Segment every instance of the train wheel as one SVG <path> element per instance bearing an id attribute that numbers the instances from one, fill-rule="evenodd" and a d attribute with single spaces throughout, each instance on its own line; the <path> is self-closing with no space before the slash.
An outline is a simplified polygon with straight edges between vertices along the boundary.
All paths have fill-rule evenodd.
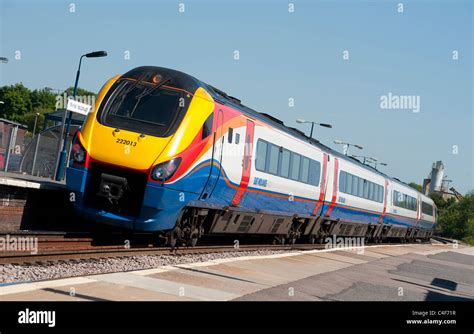
<path id="1" fill-rule="evenodd" d="M 282 235 L 279 239 L 280 244 L 283 245 L 286 243 L 286 238 L 283 236 Z"/>
<path id="2" fill-rule="evenodd" d="M 173 248 L 176 247 L 178 239 L 179 239 L 181 232 L 180 228 L 178 227 L 175 228 L 175 229 L 167 233 L 167 245 Z"/>
<path id="3" fill-rule="evenodd" d="M 198 241 L 198 237 L 194 237 L 190 239 L 190 245 L 191 247 L 195 247 Z"/>

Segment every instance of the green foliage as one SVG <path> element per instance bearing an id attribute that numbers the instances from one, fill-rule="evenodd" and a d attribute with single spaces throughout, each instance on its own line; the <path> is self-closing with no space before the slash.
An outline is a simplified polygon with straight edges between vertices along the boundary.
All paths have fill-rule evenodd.
<path id="1" fill-rule="evenodd" d="M 466 195 L 458 202 L 453 199 L 446 201 L 438 194 L 432 194 L 431 196 L 438 208 L 439 212 L 437 231 L 442 235 L 446 237 L 462 240 L 471 244 L 474 244 L 474 192 L 471 192 Z"/>
<path id="2" fill-rule="evenodd" d="M 3 101 L 4 103 L 0 105 L 0 118 L 5 118 L 14 121 L 19 121 L 19 117 L 24 114 L 32 110 L 32 104 L 30 94 L 30 90 L 21 83 L 13 85 L 0 87 L 0 101 Z"/>
<path id="3" fill-rule="evenodd" d="M 0 87 L 0 101 L 5 102 L 0 105 L 0 117 L 26 125 L 31 133 L 34 128 L 35 119 L 37 119 L 36 133 L 41 132 L 44 120 L 44 114 L 54 111 L 56 107 L 56 98 L 57 92 L 53 92 L 47 89 L 40 89 L 30 90 L 21 83 L 13 85 Z M 97 94 L 84 89 L 78 88 L 77 96 L 82 96 L 95 95 Z M 67 91 L 68 95 L 72 95 L 73 89 L 71 86 Z"/>
<path id="4" fill-rule="evenodd" d="M 33 90 L 30 94 L 31 101 L 32 103 L 33 111 L 37 111 L 35 110 L 41 108 L 46 109 L 44 108 L 54 109 L 56 100 L 55 95 L 53 94 L 49 91 L 45 89 L 41 89 L 43 90 Z"/>
<path id="5" fill-rule="evenodd" d="M 422 186 L 414 182 L 410 182 L 412 183 L 409 183 L 409 186 L 420 192 L 422 192 Z"/>
<path id="6" fill-rule="evenodd" d="M 76 96 L 87 96 L 98 95 L 95 93 L 82 88 L 78 87 Z M 74 87 L 70 87 L 67 89 L 68 95 L 72 96 L 74 89 Z"/>

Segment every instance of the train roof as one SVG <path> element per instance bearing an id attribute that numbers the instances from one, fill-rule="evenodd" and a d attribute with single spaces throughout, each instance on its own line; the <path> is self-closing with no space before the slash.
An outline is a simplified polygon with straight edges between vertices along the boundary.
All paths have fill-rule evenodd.
<path id="1" fill-rule="evenodd" d="M 168 68 L 153 66 L 142 66 L 133 69 L 123 75 L 123 77 L 126 77 L 139 79 L 144 72 L 156 72 L 171 79 L 173 84 L 189 92 L 193 92 L 200 87 L 204 88 L 213 98 L 219 102 L 232 107 L 254 118 L 267 123 L 280 130 L 312 145 L 332 155 L 350 162 L 354 163 L 359 166 L 374 173 L 382 176 L 401 185 L 412 188 L 404 182 L 396 178 L 387 175 L 377 170 L 371 166 L 364 164 L 356 158 L 350 157 L 338 152 L 323 144 L 319 140 L 308 137 L 305 133 L 298 129 L 284 125 L 284 122 L 273 116 L 268 114 L 259 112 L 242 104 L 240 99 L 229 95 L 225 92 L 194 77 L 186 73 Z M 423 194 L 414 189 L 414 190 L 423 195 Z"/>
<path id="2" fill-rule="evenodd" d="M 406 183 L 394 177 L 392 177 L 378 170 L 371 166 L 364 164 L 356 158 L 350 157 L 336 151 L 325 145 L 318 140 L 310 137 L 300 130 L 292 127 L 286 126 L 284 122 L 269 114 L 259 112 L 246 106 L 241 103 L 241 100 L 230 96 L 221 90 L 217 89 L 211 85 L 205 84 L 213 97 L 218 101 L 237 109 L 254 118 L 268 123 L 282 131 L 308 143 L 332 155 L 355 164 L 363 168 L 388 179 L 391 181 L 410 188 L 424 196 L 425 195 L 411 187 Z"/>

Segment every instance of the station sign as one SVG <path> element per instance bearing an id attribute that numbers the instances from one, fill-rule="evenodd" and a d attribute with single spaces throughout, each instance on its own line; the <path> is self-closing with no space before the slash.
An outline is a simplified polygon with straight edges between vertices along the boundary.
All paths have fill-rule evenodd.
<path id="1" fill-rule="evenodd" d="M 72 99 L 68 99 L 67 106 L 67 110 L 72 112 L 81 114 L 87 116 L 90 111 L 91 111 L 92 107 L 92 106 L 87 104 L 76 101 Z"/>

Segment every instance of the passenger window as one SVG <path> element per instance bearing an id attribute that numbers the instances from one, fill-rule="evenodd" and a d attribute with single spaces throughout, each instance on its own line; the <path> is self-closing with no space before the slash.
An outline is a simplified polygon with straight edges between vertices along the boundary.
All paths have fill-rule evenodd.
<path id="1" fill-rule="evenodd" d="M 202 139 L 204 139 L 208 137 L 211 134 L 212 130 L 213 118 L 213 114 L 211 114 L 204 123 L 203 125 L 202 132 Z"/>
<path id="2" fill-rule="evenodd" d="M 228 135 L 228 143 L 232 143 L 233 139 L 233 128 L 229 128 Z"/>
<path id="3" fill-rule="evenodd" d="M 340 174 L 339 186 L 339 190 L 342 192 L 345 192 L 345 185 L 346 173 L 343 171 L 341 171 Z"/>
<path id="4" fill-rule="evenodd" d="M 359 177 L 355 176 L 353 177 L 352 188 L 352 194 L 356 196 L 358 195 L 358 191 Z"/>
<path id="5" fill-rule="evenodd" d="M 320 164 L 318 161 L 312 160 L 310 162 L 310 166 L 308 183 L 312 185 L 318 186 L 319 184 L 321 170 L 320 169 Z"/>
<path id="6" fill-rule="evenodd" d="M 292 154 L 291 173 L 290 177 L 294 180 L 298 180 L 299 178 L 299 173 L 301 156 L 297 154 L 293 153 Z"/>
<path id="7" fill-rule="evenodd" d="M 303 156 L 302 165 L 302 169 L 301 176 L 300 180 L 305 183 L 308 183 L 309 171 L 310 160 L 308 158 L 304 157 Z"/>
<path id="8" fill-rule="evenodd" d="M 364 196 L 364 179 L 362 178 L 358 178 L 359 183 L 358 185 L 358 189 L 357 196 L 361 197 L 362 199 Z"/>
<path id="9" fill-rule="evenodd" d="M 349 172 L 346 176 L 346 193 L 351 194 L 352 194 L 352 176 L 353 178 L 352 174 L 349 174 Z"/>
<path id="10" fill-rule="evenodd" d="M 267 148 L 267 144 L 265 141 L 259 140 L 257 144 L 256 161 L 256 169 L 260 171 L 265 171 L 266 155 Z"/>
<path id="11" fill-rule="evenodd" d="M 280 172 L 280 176 L 285 177 L 289 177 L 290 157 L 291 153 L 287 150 L 283 149 L 281 153 L 281 159 Z"/>
<path id="12" fill-rule="evenodd" d="M 279 152 L 280 151 L 278 146 L 270 144 L 269 157 L 267 157 L 268 162 L 269 160 L 268 172 L 273 174 L 277 174 L 278 170 Z"/>
<path id="13" fill-rule="evenodd" d="M 369 182 L 366 180 L 364 180 L 364 184 L 363 197 L 367 199 L 369 198 Z"/>

